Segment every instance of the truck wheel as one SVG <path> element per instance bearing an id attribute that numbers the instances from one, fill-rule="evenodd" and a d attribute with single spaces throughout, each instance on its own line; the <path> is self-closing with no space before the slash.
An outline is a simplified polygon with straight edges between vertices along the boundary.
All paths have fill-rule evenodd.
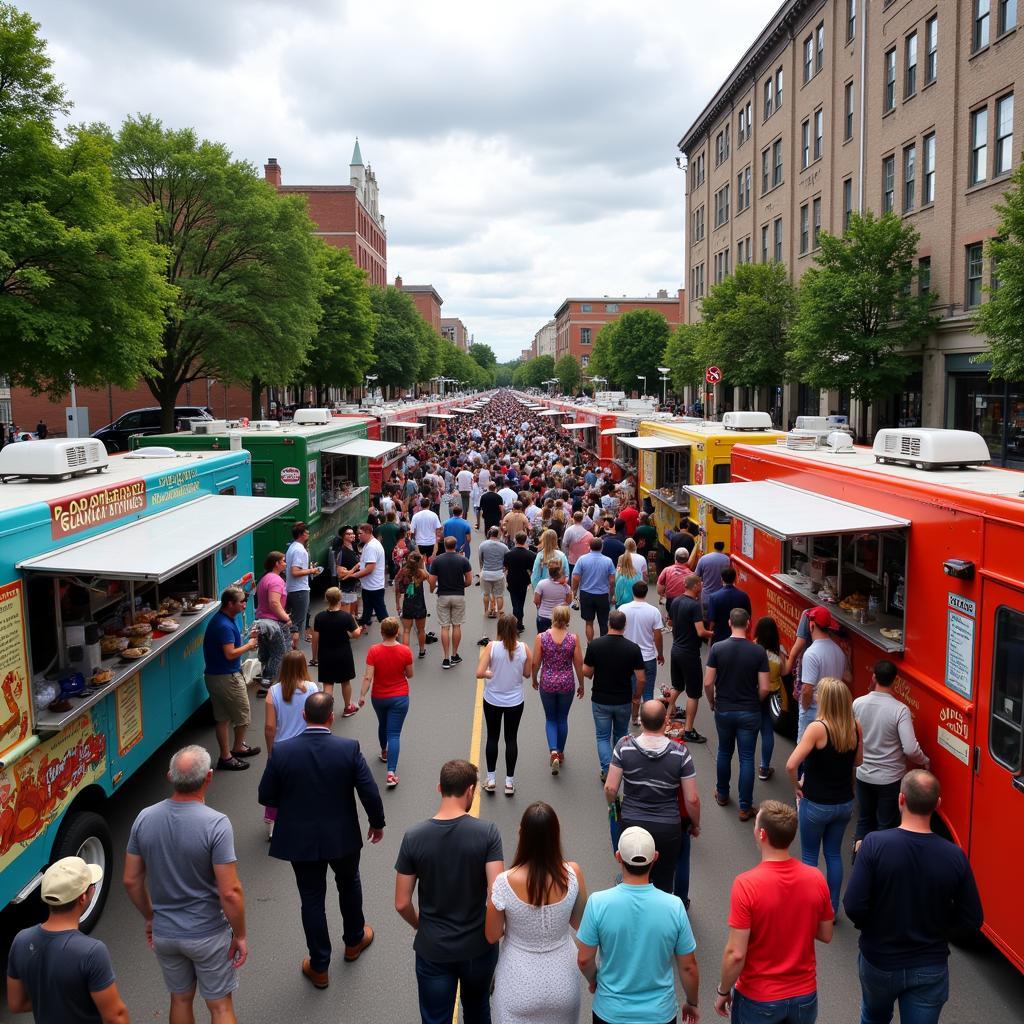
<path id="1" fill-rule="evenodd" d="M 89 933 L 99 920 L 111 886 L 111 873 L 114 865 L 110 830 L 104 818 L 97 813 L 84 811 L 71 814 L 64 823 L 52 852 L 51 863 L 68 856 L 78 856 L 89 863 L 97 864 L 103 868 L 104 873 L 81 919 L 80 928 L 83 933 Z"/>
<path id="2" fill-rule="evenodd" d="M 790 739 L 795 739 L 797 732 L 797 712 L 795 699 L 793 696 L 791 684 L 783 680 L 783 685 L 787 700 L 783 702 L 782 691 L 773 691 L 768 698 L 770 716 L 776 732 Z"/>

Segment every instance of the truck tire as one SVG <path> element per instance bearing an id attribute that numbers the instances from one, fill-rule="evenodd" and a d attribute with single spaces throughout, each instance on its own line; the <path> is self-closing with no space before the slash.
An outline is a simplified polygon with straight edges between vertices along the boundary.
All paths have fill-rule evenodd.
<path id="1" fill-rule="evenodd" d="M 82 811 L 68 815 L 64 822 L 52 852 L 51 863 L 68 856 L 78 856 L 90 863 L 99 864 L 105 873 L 80 921 L 80 930 L 84 933 L 89 933 L 99 920 L 111 886 L 111 874 L 114 864 L 110 831 L 106 821 L 101 815 L 91 811 Z"/>
<path id="2" fill-rule="evenodd" d="M 796 703 L 792 690 L 792 684 L 784 678 L 782 683 L 786 696 L 785 707 L 782 697 L 782 691 L 774 691 L 767 697 L 771 719 L 776 732 L 790 739 L 796 739 L 798 715 Z"/>

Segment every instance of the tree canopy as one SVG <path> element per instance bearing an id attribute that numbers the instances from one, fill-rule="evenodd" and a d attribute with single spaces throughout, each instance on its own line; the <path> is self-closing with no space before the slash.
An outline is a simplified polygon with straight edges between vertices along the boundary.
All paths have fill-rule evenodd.
<path id="1" fill-rule="evenodd" d="M 704 339 L 706 328 L 702 322 L 679 325 L 671 335 L 664 351 L 664 364 L 670 368 L 671 384 L 672 390 L 681 395 L 686 386 L 697 386 L 703 389 L 704 374 L 706 365 L 702 353 L 706 351 L 707 345 Z"/>
<path id="2" fill-rule="evenodd" d="M 446 342 L 434 331 L 419 314 L 411 297 L 405 292 L 392 286 L 371 288 L 371 300 L 377 320 L 373 343 L 376 358 L 373 367 L 380 386 L 407 388 L 418 382 L 426 380 L 440 371 Z"/>
<path id="3" fill-rule="evenodd" d="M 532 387 L 544 387 L 543 382 L 553 378 L 555 369 L 555 362 L 553 356 L 545 354 L 521 363 L 513 373 L 514 386 L 527 388 Z"/>
<path id="4" fill-rule="evenodd" d="M 553 376 L 558 378 L 562 393 L 568 395 L 574 394 L 580 387 L 583 375 L 580 363 L 572 353 L 565 353 L 554 365 Z"/>
<path id="5" fill-rule="evenodd" d="M 496 366 L 497 362 L 497 358 L 491 346 L 483 343 L 475 342 L 468 347 L 468 355 L 481 367 L 485 369 L 490 369 Z"/>

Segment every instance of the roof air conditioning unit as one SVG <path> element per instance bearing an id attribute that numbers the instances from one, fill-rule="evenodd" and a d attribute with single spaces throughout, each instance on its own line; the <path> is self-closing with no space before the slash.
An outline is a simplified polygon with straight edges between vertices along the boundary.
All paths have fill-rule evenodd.
<path id="1" fill-rule="evenodd" d="M 876 462 L 902 464 L 924 469 L 952 468 L 984 465 L 990 463 L 990 455 L 987 443 L 980 434 L 968 431 L 934 428 L 887 428 L 879 431 L 874 440 L 873 447 Z"/>
<path id="2" fill-rule="evenodd" d="M 745 411 L 725 412 L 722 419 L 722 425 L 724 430 L 747 431 L 772 430 L 773 425 L 770 415 L 766 412 Z"/>
<path id="3" fill-rule="evenodd" d="M 108 468 L 109 460 L 103 441 L 93 438 L 49 439 L 7 444 L 0 452 L 0 480 L 19 478 L 57 480 L 92 472 L 103 472 Z"/>
<path id="4" fill-rule="evenodd" d="M 247 428 L 243 429 L 250 431 L 267 431 L 280 430 L 282 425 L 280 421 L 274 420 L 256 420 L 250 422 Z"/>
<path id="5" fill-rule="evenodd" d="M 296 425 L 326 425 L 330 423 L 332 417 L 331 410 L 326 408 L 307 408 L 296 410 L 293 417 L 293 423 Z"/>
<path id="6" fill-rule="evenodd" d="M 192 420 L 192 433 L 196 435 L 213 435 L 225 433 L 228 428 L 227 420 L 221 419 L 215 419 L 211 420 Z"/>
<path id="7" fill-rule="evenodd" d="M 849 434 L 842 430 L 835 430 L 827 436 L 827 446 L 830 451 L 836 454 L 845 453 L 852 453 L 854 450 L 853 440 Z"/>
<path id="8" fill-rule="evenodd" d="M 130 459 L 180 458 L 185 454 L 170 447 L 164 446 L 151 446 L 137 449 L 124 455 L 123 458 Z"/>
<path id="9" fill-rule="evenodd" d="M 827 417 L 823 416 L 802 415 L 797 417 L 795 427 L 797 430 L 820 431 L 827 432 L 830 425 Z"/>

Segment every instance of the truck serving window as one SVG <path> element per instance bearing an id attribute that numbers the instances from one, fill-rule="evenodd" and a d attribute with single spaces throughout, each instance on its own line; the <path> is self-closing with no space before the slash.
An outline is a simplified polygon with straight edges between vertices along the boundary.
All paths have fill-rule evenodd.
<path id="1" fill-rule="evenodd" d="M 221 564 L 226 566 L 236 558 L 238 553 L 238 547 L 237 538 L 222 548 L 221 547 L 220 554 Z M 219 493 L 224 494 L 233 495 L 237 493 L 235 486 L 229 486 L 220 489 Z"/>
<path id="2" fill-rule="evenodd" d="M 999 608 L 996 615 L 993 674 L 990 713 L 990 750 L 993 758 L 1012 772 L 1019 772 L 1024 766 L 1024 614 L 1005 606 Z"/>
<path id="3" fill-rule="evenodd" d="M 728 461 L 713 466 L 712 471 L 712 483 L 717 484 L 730 482 L 731 476 L 731 465 Z M 731 522 L 732 518 L 730 514 L 721 509 L 716 506 L 712 506 L 712 517 L 714 521 L 719 524 L 727 524 Z"/>

